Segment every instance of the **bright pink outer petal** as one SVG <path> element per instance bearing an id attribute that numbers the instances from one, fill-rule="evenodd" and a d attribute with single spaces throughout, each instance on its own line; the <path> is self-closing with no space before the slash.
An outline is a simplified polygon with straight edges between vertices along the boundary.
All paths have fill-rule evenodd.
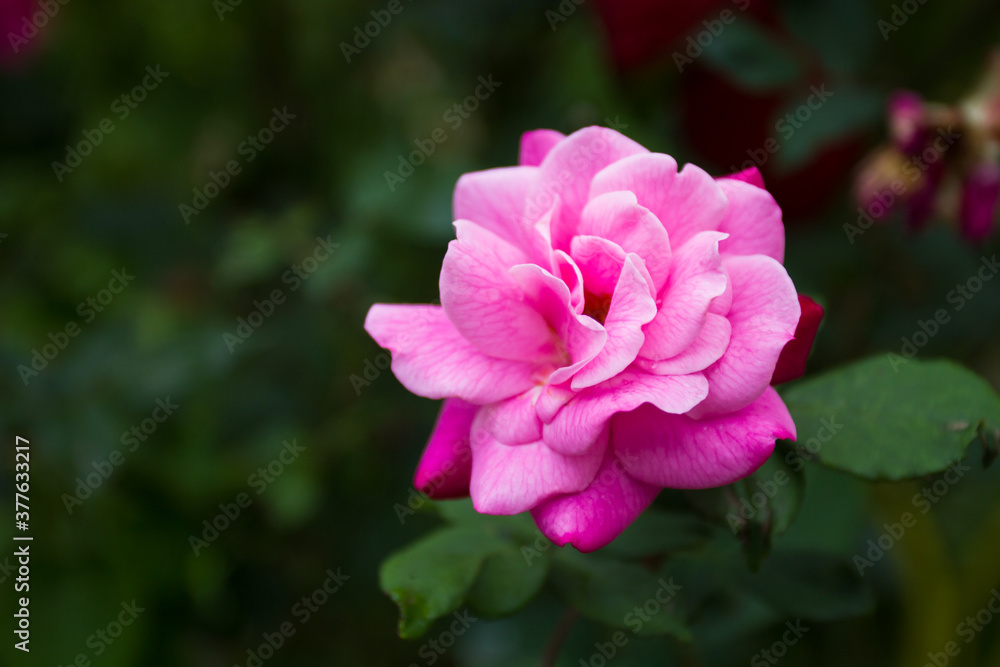
<path id="1" fill-rule="evenodd" d="M 584 128 L 572 134 L 552 148 L 541 163 L 542 179 L 532 188 L 525 211 L 529 219 L 538 219 L 558 199 L 561 203 L 557 215 L 552 221 L 551 233 L 552 247 L 556 249 L 569 250 L 569 240 L 575 235 L 580 214 L 589 198 L 590 183 L 595 174 L 608 165 L 631 155 L 649 152 L 644 147 L 613 130 L 596 126 Z"/>
<path id="2" fill-rule="evenodd" d="M 730 202 L 718 229 L 731 237 L 721 244 L 721 249 L 724 254 L 739 255 L 763 254 L 773 258 L 779 262 L 783 261 L 785 241 L 781 210 L 771 194 L 760 188 L 750 184 L 730 179 L 720 179 L 718 183 Z"/>
<path id="3" fill-rule="evenodd" d="M 697 234 L 679 249 L 675 251 L 670 278 L 662 294 L 660 309 L 656 316 L 644 329 L 645 342 L 639 356 L 653 360 L 667 359 L 679 355 L 695 340 L 704 325 L 712 300 L 724 294 L 727 284 L 727 277 L 719 250 L 719 243 L 726 238 L 724 234 L 709 231 Z"/>
<path id="4" fill-rule="evenodd" d="M 470 220 L 520 249 L 534 260 L 543 263 L 547 261 L 546 245 L 537 231 L 525 218 L 524 211 L 530 188 L 540 177 L 540 170 L 536 167 L 505 167 L 463 174 L 456 184 L 453 199 L 453 220 Z"/>
<path id="5" fill-rule="evenodd" d="M 636 361 L 636 366 L 649 373 L 657 375 L 682 375 L 701 371 L 720 359 L 727 349 L 731 336 L 732 328 L 727 318 L 719 315 L 709 313 L 704 325 L 695 340 L 682 352 L 674 357 L 658 361 L 652 361 L 640 357 Z"/>
<path id="6" fill-rule="evenodd" d="M 648 209 L 659 219 L 668 233 L 670 244 L 674 252 L 694 235 L 702 231 L 717 230 L 727 208 L 726 196 L 713 178 L 703 170 L 689 163 L 678 174 L 676 161 L 668 155 L 652 153 L 628 157 L 607 167 L 595 176 L 590 195 L 593 199 L 605 193 L 624 190 L 635 193 L 639 204 Z"/>
<path id="7" fill-rule="evenodd" d="M 706 397 L 708 389 L 707 381 L 700 373 L 681 376 L 655 376 L 636 370 L 628 369 L 606 382 L 583 391 L 565 405 L 543 429 L 543 439 L 552 449 L 567 454 L 578 454 L 586 450 L 614 413 L 631 411 L 642 404 L 648 402 L 667 412 L 681 414 L 689 411 Z"/>
<path id="8" fill-rule="evenodd" d="M 728 257 L 725 262 L 733 287 L 733 302 L 728 317 L 732 326 L 732 335 L 728 349 L 720 360 L 703 372 L 711 385 L 708 397 L 692 411 L 691 416 L 697 418 L 736 411 L 756 400 L 769 385 L 779 356 L 786 343 L 793 338 L 801 311 L 794 285 L 783 267 L 769 256 Z"/>
<path id="9" fill-rule="evenodd" d="M 555 354 L 555 338 L 544 318 L 530 304 L 525 302 L 521 288 L 507 272 L 512 266 L 526 263 L 530 260 L 524 252 L 482 227 L 469 221 L 460 220 L 455 223 L 458 238 L 450 243 L 443 262 L 440 278 L 440 290 L 442 305 L 448 318 L 463 337 L 483 352 L 498 358 L 517 360 L 547 359 Z"/>
<path id="10" fill-rule="evenodd" d="M 773 451 L 776 439 L 794 439 L 796 435 L 795 425 L 781 399 L 773 388 L 768 387 L 756 401 L 736 412 L 702 420 L 695 420 L 683 415 L 666 414 L 647 404 L 630 413 L 616 415 L 612 421 L 614 446 L 629 474 L 646 483 L 664 487 L 689 489 L 714 487 L 729 484 L 750 474 L 766 461 Z"/>
<path id="11" fill-rule="evenodd" d="M 749 168 L 719 178 L 729 179 L 748 183 L 762 189 L 766 189 L 762 175 L 757 167 L 747 167 Z"/>
<path id="12" fill-rule="evenodd" d="M 565 365 L 553 371 L 548 378 L 549 384 L 560 384 L 567 381 L 581 368 L 594 358 L 603 348 L 607 339 L 607 333 L 602 325 L 588 316 L 577 314 L 570 302 L 569 290 L 564 282 L 536 265 L 529 264 L 512 267 L 509 272 L 521 288 L 526 302 L 542 315 L 559 339 L 559 358 L 551 363 L 542 365 L 542 371 L 550 370 L 560 363 Z"/>
<path id="13" fill-rule="evenodd" d="M 627 253 L 635 253 L 641 256 L 654 283 L 654 290 L 657 294 L 666 282 L 670 270 L 671 248 L 667 233 L 658 219 L 648 210 L 637 203 L 636 194 L 629 192 L 611 192 L 589 200 L 582 213 L 578 234 L 594 236 L 612 240 Z"/>
<path id="14" fill-rule="evenodd" d="M 572 378 L 571 388 L 578 391 L 609 379 L 621 372 L 634 361 L 644 341 L 642 326 L 648 323 L 656 315 L 657 309 L 648 284 L 637 264 L 642 261 L 636 254 L 630 254 L 626 257 L 604 324 L 608 337 L 606 343 L 598 355 Z"/>
<path id="15" fill-rule="evenodd" d="M 539 441 L 542 437 L 542 424 L 535 410 L 535 403 L 542 390 L 542 386 L 536 386 L 524 393 L 506 400 L 480 408 L 471 430 L 478 435 L 481 431 L 504 445 L 520 445 Z"/>
<path id="16" fill-rule="evenodd" d="M 435 399 L 456 397 L 478 405 L 496 402 L 524 392 L 534 384 L 535 363 L 498 359 L 482 353 L 461 336 L 448 319 L 440 306 L 374 304 L 369 311 L 365 323 L 365 329 L 379 345 L 392 352 L 392 371 L 403 385 L 414 394 Z"/>
<path id="17" fill-rule="evenodd" d="M 479 407 L 458 399 L 445 399 L 436 424 L 415 472 L 414 488 L 434 499 L 460 498 L 468 496 L 472 456 L 469 442 L 472 423 Z"/>
<path id="18" fill-rule="evenodd" d="M 801 315 L 795 331 L 795 338 L 787 343 L 780 354 L 770 383 L 774 385 L 799 378 L 805 373 L 806 362 L 810 353 L 824 313 L 824 309 L 808 296 L 799 294 L 798 298 L 801 310 Z"/>
<path id="19" fill-rule="evenodd" d="M 555 145 L 566 138 L 564 134 L 550 129 L 541 129 L 524 133 L 521 137 L 519 155 L 519 164 L 526 166 L 538 166 Z"/>
<path id="20" fill-rule="evenodd" d="M 560 546 L 570 544 L 582 552 L 594 551 L 610 543 L 648 507 L 659 493 L 660 488 L 637 481 L 625 472 L 621 464 L 609 448 L 601 467 L 591 484 L 583 491 L 573 494 L 561 496 L 543 502 L 532 510 L 532 516 L 541 531 L 554 543 Z"/>
<path id="21" fill-rule="evenodd" d="M 543 442 L 511 446 L 504 445 L 489 437 L 473 439 L 472 446 L 473 457 L 470 493 L 475 510 L 480 513 L 510 515 L 529 510 L 542 501 L 556 495 L 581 491 L 589 485 L 599 468 L 608 447 L 608 428 L 598 433 L 588 450 L 580 456 L 567 456 L 552 450 Z"/>

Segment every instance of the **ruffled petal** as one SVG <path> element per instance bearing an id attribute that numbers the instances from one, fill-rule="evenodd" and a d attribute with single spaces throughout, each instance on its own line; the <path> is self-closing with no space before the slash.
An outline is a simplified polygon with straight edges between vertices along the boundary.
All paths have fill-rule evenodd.
<path id="1" fill-rule="evenodd" d="M 617 191 L 630 191 L 636 195 L 638 203 L 652 212 L 667 230 L 670 244 L 674 252 L 697 233 L 718 229 L 728 204 L 725 194 L 713 178 L 703 170 L 689 163 L 678 173 L 676 161 L 668 155 L 649 153 L 625 158 L 607 167 L 595 176 L 590 193 L 591 197 Z"/>
<path id="2" fill-rule="evenodd" d="M 568 454 L 579 454 L 589 446 L 615 413 L 631 411 L 643 403 L 649 402 L 665 411 L 678 414 L 688 412 L 706 397 L 708 389 L 707 381 L 700 373 L 681 376 L 655 376 L 637 370 L 629 369 L 602 384 L 586 389 L 567 403 L 543 429 L 543 439 L 553 449 Z"/>
<path id="3" fill-rule="evenodd" d="M 503 445 L 491 437 L 474 438 L 472 444 L 473 457 L 470 493 L 477 513 L 511 515 L 529 510 L 539 503 L 553 496 L 581 491 L 589 485 L 600 466 L 608 446 L 608 429 L 598 433 L 591 445 L 581 456 L 569 456 L 553 451 L 542 441 L 514 446 Z"/>
<path id="4" fill-rule="evenodd" d="M 644 328 L 645 340 L 640 356 L 653 360 L 661 360 L 679 355 L 694 342 L 705 323 L 712 301 L 725 293 L 728 281 L 719 250 L 720 241 L 725 240 L 725 235 L 718 232 L 700 232 L 675 253 L 671 275 L 662 294 L 660 309 L 655 318 Z"/>
<path id="5" fill-rule="evenodd" d="M 524 133 L 521 137 L 519 155 L 519 164 L 525 166 L 538 166 L 555 145 L 566 138 L 564 134 L 550 129 L 541 129 Z"/>
<path id="6" fill-rule="evenodd" d="M 723 254 L 742 255 L 762 254 L 771 257 L 779 262 L 783 262 L 785 239 L 781 210 L 771 194 L 761 188 L 751 184 L 731 179 L 719 179 L 719 185 L 729 201 L 729 205 L 718 227 L 719 231 L 727 233 L 731 236 L 720 245 Z"/>
<path id="7" fill-rule="evenodd" d="M 776 439 L 794 439 L 796 435 L 795 425 L 781 399 L 773 388 L 768 387 L 756 401 L 736 412 L 699 420 L 683 415 L 667 414 L 650 405 L 645 405 L 632 412 L 616 415 L 612 421 L 614 447 L 629 474 L 641 481 L 657 486 L 688 489 L 714 487 L 729 484 L 750 474 L 766 461 L 772 453 Z"/>
<path id="8" fill-rule="evenodd" d="M 608 380 L 627 368 L 635 359 L 645 339 L 641 328 L 656 316 L 657 309 L 646 279 L 638 268 L 641 261 L 637 255 L 631 253 L 625 259 L 604 324 L 608 339 L 598 355 L 572 377 L 571 386 L 572 390 L 580 390 Z"/>
<path id="9" fill-rule="evenodd" d="M 403 385 L 414 394 L 435 399 L 456 397 L 478 405 L 496 402 L 520 394 L 535 384 L 535 364 L 494 358 L 483 353 L 462 337 L 448 319 L 440 306 L 374 304 L 370 310 L 365 321 L 365 329 L 379 345 L 392 351 L 392 371 Z"/>
<path id="10" fill-rule="evenodd" d="M 561 204 L 551 226 L 552 247 L 556 249 L 569 250 L 569 240 L 575 235 L 581 212 L 589 199 L 590 184 L 595 174 L 608 165 L 631 155 L 649 152 L 644 147 L 613 130 L 597 126 L 584 128 L 570 135 L 553 147 L 540 164 L 542 177 L 529 196 L 526 211 L 529 218 L 539 218 L 558 200 Z"/>
<path id="11" fill-rule="evenodd" d="M 542 533 L 558 546 L 571 545 L 583 553 L 593 551 L 610 543 L 648 507 L 659 493 L 660 488 L 640 482 L 629 475 L 609 448 L 601 467 L 588 487 L 581 492 L 560 496 L 544 502 L 532 510 L 532 516 Z"/>
<path id="12" fill-rule="evenodd" d="M 556 341 L 544 317 L 525 301 L 521 288 L 508 271 L 512 266 L 529 262 L 528 256 L 510 243 L 472 222 L 461 220 L 455 223 L 458 238 L 450 243 L 443 264 L 440 279 L 440 290 L 442 305 L 448 318 L 465 339 L 490 356 L 515 360 L 549 359 L 556 354 Z"/>
<path id="13" fill-rule="evenodd" d="M 673 357 L 658 361 L 647 360 L 641 357 L 636 360 L 637 367 L 649 373 L 657 375 L 682 375 L 701 371 L 720 359 L 728 347 L 731 336 L 732 328 L 728 320 L 722 316 L 709 313 L 704 325 L 695 340 L 679 354 Z"/>
<path id="14" fill-rule="evenodd" d="M 658 219 L 647 209 L 639 205 L 635 194 L 630 192 L 610 192 L 590 200 L 583 210 L 578 234 L 607 239 L 614 242 L 627 253 L 636 253 L 642 258 L 654 284 L 654 290 L 657 294 L 666 282 L 670 270 L 671 248 L 667 233 Z"/>
<path id="15" fill-rule="evenodd" d="M 695 418 L 732 412 L 748 405 L 759 397 L 769 385 L 778 359 L 787 342 L 793 338 L 801 312 L 795 288 L 784 268 L 772 258 L 760 255 L 727 258 L 725 263 L 733 286 L 733 300 L 728 316 L 732 329 L 731 340 L 726 352 L 720 360 L 704 371 L 710 385 L 709 396 L 691 413 Z"/>

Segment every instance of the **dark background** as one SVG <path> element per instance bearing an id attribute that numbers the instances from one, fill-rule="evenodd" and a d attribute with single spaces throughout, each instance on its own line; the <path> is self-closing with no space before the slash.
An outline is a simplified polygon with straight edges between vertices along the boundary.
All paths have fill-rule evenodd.
<path id="1" fill-rule="evenodd" d="M 877 23 L 892 14 L 891 2 L 752 3 L 709 49 L 679 72 L 671 55 L 733 3 L 562 2 L 538 0 L 401 0 L 402 10 L 348 64 L 343 48 L 386 2 L 311 0 L 238 4 L 219 14 L 220 2 L 69 1 L 14 55 L 6 35 L 39 5 L 6 0 L 0 83 L 0 434 L 5 453 L 0 471 L 0 563 L 12 553 L 15 435 L 31 442 L 31 654 L 12 650 L 13 575 L 0 571 L 2 664 L 69 665 L 82 653 L 96 665 L 247 665 L 247 652 L 289 620 L 297 630 L 265 665 L 426 665 L 421 643 L 396 638 L 396 607 L 378 590 L 377 566 L 384 557 L 439 523 L 426 508 L 401 523 L 395 506 L 409 500 L 411 474 L 439 406 L 407 393 L 380 363 L 380 350 L 361 329 L 366 311 L 375 301 L 431 303 L 451 228 L 450 196 L 460 173 L 515 163 L 520 133 L 543 126 L 569 132 L 589 124 L 613 124 L 645 146 L 723 174 L 775 138 L 782 148 L 762 168 L 786 215 L 788 269 L 799 288 L 825 304 L 828 313 L 810 366 L 815 371 L 872 353 L 895 352 L 973 271 L 997 244 L 972 247 L 944 223 L 911 235 L 898 223 L 876 226 L 850 243 L 842 227 L 858 218 L 849 193 L 854 168 L 884 135 L 884 100 L 889 90 L 909 86 L 931 99 L 955 101 L 973 85 L 1000 30 L 1000 12 L 995 2 L 927 2 L 885 39 Z M 977 468 L 868 576 L 879 596 L 874 616 L 816 627 L 783 660 L 786 665 L 917 665 L 952 637 L 956 621 L 980 608 L 1000 581 L 998 473 Z M 869 485 L 810 467 L 807 505 L 788 539 L 851 556 L 905 509 L 922 484 Z M 691 652 L 675 652 L 670 640 L 635 640 L 613 662 L 617 665 L 743 665 L 780 635 L 784 620 L 761 610 L 728 620 L 724 631 L 702 633 Z M 535 665 L 562 604 L 545 594 L 513 619 L 476 623 L 437 665 Z M 918 354 L 957 358 L 1000 388 L 1000 288 L 989 282 Z M 835 97 L 789 138 L 774 124 L 824 83 Z M 391 191 L 384 176 L 440 126 L 448 138 Z M 578 623 L 559 664 L 576 665 L 609 633 L 594 623 Z M 242 169 L 187 225 L 180 209 L 235 159 Z M 190 540 L 243 492 L 253 501 L 196 555 Z M 292 607 L 338 570 L 350 579 L 304 623 Z M 251 163 L 240 144 L 267 125 L 276 107 L 296 116 Z M 223 338 L 277 289 L 286 298 L 243 343 Z M 132 451 L 121 439 L 167 398 L 180 406 Z M 952 664 L 996 666 L 1000 653 L 993 627 Z M 52 168 L 107 118 L 115 126 L 68 174 Z M 315 252 L 318 237 L 339 245 L 294 291 L 286 272 Z M 145 611 L 108 646 L 90 639 L 133 600 Z M 480 75 L 500 83 L 457 127 L 444 114 L 474 92 Z M 125 118 L 116 100 L 142 83 L 147 66 L 169 73 Z M 286 439 L 305 449 L 263 488 L 254 473 L 277 458 Z M 79 304 L 102 297 L 116 269 L 135 278 L 92 317 Z M 65 345 L 36 375 L 22 375 L 35 352 L 60 339 Z M 87 475 L 100 482 L 81 503 L 66 503 Z M 121 457 L 105 480 L 93 476 L 117 451 Z M 764 39 L 734 26 L 753 21 Z M 79 335 L 59 338 L 72 322 Z"/>

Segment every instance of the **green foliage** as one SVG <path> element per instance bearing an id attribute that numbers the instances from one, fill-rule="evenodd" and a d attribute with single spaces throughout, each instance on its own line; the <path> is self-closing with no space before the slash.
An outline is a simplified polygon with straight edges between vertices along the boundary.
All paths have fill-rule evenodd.
<path id="1" fill-rule="evenodd" d="M 962 459 L 977 432 L 984 427 L 994 429 L 1000 422 L 1000 397 L 981 377 L 950 361 L 922 361 L 890 355 L 873 358 L 797 383 L 783 395 L 800 430 L 828 418 L 842 421 L 843 427 L 815 454 L 822 464 L 870 479 L 901 480 L 935 473 Z"/>

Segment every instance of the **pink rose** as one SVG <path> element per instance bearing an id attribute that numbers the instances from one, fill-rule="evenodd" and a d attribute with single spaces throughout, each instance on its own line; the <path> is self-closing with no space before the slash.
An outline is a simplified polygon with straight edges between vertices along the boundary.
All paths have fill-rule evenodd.
<path id="1" fill-rule="evenodd" d="M 446 402 L 416 474 L 415 485 L 436 498 L 470 494 L 477 512 L 512 515 L 530 510 L 541 531 L 556 543 L 590 551 L 609 543 L 643 511 L 663 487 L 692 489 L 724 485 L 749 475 L 770 456 L 777 438 L 795 438 L 795 425 L 771 383 L 781 351 L 794 336 L 801 312 L 795 288 L 783 266 L 784 232 L 780 210 L 754 170 L 719 179 L 690 164 L 679 171 L 671 156 L 653 153 L 613 130 L 591 126 L 567 137 L 544 129 L 523 136 L 519 166 L 465 174 L 458 182 L 453 200 L 457 240 L 450 242 L 440 277 L 441 306 L 375 304 L 364 327 L 380 345 L 392 351 L 392 371 L 412 393 Z"/>

